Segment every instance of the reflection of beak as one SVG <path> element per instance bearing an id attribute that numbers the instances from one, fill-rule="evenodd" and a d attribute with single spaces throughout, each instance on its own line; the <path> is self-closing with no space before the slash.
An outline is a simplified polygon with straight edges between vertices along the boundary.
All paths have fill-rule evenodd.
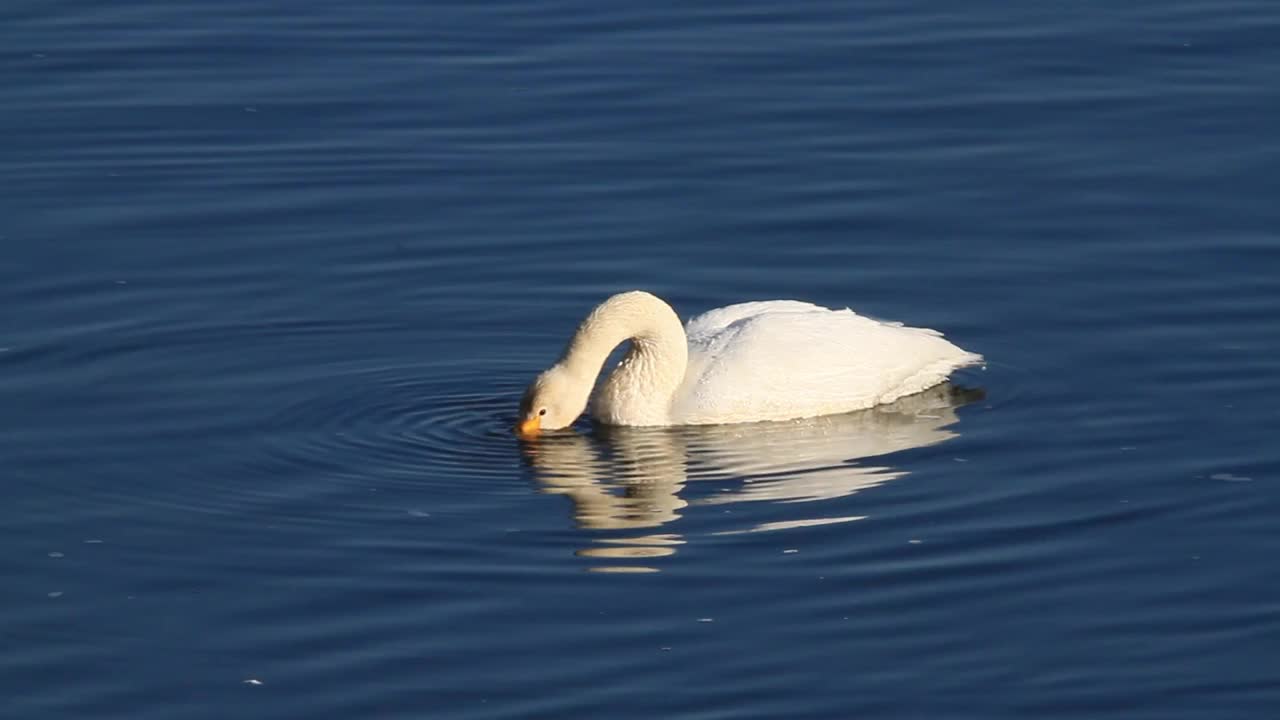
<path id="1" fill-rule="evenodd" d="M 535 415 L 518 423 L 515 429 L 517 434 L 523 437 L 534 437 L 540 432 L 541 421 L 540 417 Z"/>

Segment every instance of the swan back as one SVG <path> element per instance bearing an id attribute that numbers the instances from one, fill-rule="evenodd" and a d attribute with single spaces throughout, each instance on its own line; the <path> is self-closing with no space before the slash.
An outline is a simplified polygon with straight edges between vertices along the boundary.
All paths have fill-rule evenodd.
<path id="1" fill-rule="evenodd" d="M 691 343 L 700 342 L 722 331 L 729 326 L 741 320 L 768 313 L 787 312 L 811 312 L 815 311 L 830 312 L 827 308 L 801 301 L 787 300 L 776 300 L 739 303 L 708 311 L 689 320 L 685 327 L 685 332 Z"/>
<path id="2" fill-rule="evenodd" d="M 832 310 L 792 300 L 729 306 L 692 319 L 688 325 L 690 358 L 685 380 L 677 394 L 672 418 L 680 423 L 717 423 L 762 420 L 783 420 L 851 411 L 890 402 L 940 383 L 956 368 L 982 361 L 981 357 L 956 347 L 934 330 L 905 327 L 864 317 L 848 309 Z"/>

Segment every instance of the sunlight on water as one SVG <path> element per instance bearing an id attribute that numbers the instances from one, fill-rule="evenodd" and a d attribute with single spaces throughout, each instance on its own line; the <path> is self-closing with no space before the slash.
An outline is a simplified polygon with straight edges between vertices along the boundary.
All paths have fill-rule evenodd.
<path id="1" fill-rule="evenodd" d="M 868 516 L 844 516 L 842 517 L 835 517 L 780 521 L 761 523 L 744 530 L 732 530 L 716 532 L 715 535 L 731 535 L 758 532 L 765 532 L 801 528 L 814 527 L 864 520 Z"/>

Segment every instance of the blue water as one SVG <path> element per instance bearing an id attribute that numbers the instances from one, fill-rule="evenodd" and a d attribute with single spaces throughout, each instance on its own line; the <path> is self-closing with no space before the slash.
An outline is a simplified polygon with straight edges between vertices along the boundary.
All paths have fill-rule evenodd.
<path id="1" fill-rule="evenodd" d="M 1276 441 L 1280 298 L 1280 5 L 1263 0 L 1048 4 L 939 2 L 616 4 L 555 0 L 545 3 L 64 2 L 6 5 L 0 79 L 0 470 L 0 718 L 1275 718 L 1280 711 L 1280 445 Z M 882 410 L 769 427 L 647 431 L 591 427 L 530 444 L 509 433 L 520 393 L 596 301 L 631 287 L 660 293 L 684 316 L 746 299 L 797 298 L 936 329 L 991 361 L 934 392 Z"/>

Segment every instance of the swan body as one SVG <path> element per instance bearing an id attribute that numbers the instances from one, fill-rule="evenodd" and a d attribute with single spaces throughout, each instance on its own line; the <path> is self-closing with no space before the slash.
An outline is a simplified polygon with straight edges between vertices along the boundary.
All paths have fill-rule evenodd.
<path id="1" fill-rule="evenodd" d="M 592 418 L 609 425 L 650 426 L 778 421 L 853 411 L 887 403 L 938 384 L 958 368 L 982 362 L 982 357 L 955 346 L 935 331 L 873 320 L 846 309 L 834 310 L 799 301 L 746 302 L 716 309 L 693 318 L 684 326 L 668 304 L 648 292 L 632 291 L 612 296 L 592 311 L 576 331 L 559 360 L 532 383 L 522 399 L 519 429 L 523 434 L 568 426 L 589 406 Z M 592 397 L 591 391 L 610 351 L 628 339 L 632 346 Z"/>

